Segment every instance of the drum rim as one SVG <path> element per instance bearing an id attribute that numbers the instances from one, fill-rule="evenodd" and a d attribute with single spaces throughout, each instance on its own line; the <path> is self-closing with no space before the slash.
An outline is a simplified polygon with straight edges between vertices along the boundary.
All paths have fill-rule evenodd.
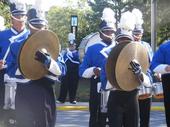
<path id="1" fill-rule="evenodd" d="M 115 87 L 120 90 L 122 90 L 124 89 L 121 89 L 119 85 L 118 84 L 117 79 L 116 81 L 116 76 L 111 76 L 114 75 L 115 75 L 116 72 L 111 70 L 111 66 L 113 65 L 114 67 L 113 68 L 117 67 L 116 66 L 116 63 L 118 56 L 121 51 L 121 49 L 122 49 L 128 44 L 126 43 L 121 43 L 117 45 L 115 46 L 117 47 L 113 47 L 113 49 L 111 51 L 109 57 L 108 55 L 108 59 L 106 63 L 106 74 L 107 78 L 113 87 Z M 116 60 L 113 61 L 112 59 L 115 58 Z M 115 57 L 113 57 L 115 56 L 111 54 L 116 54 Z"/>
<path id="2" fill-rule="evenodd" d="M 120 89 L 124 91 L 130 91 L 136 89 L 140 84 L 139 80 L 137 78 L 133 73 L 133 72 L 128 69 L 130 67 L 128 63 L 135 58 L 136 59 L 140 62 L 142 67 L 142 71 L 145 73 L 149 65 L 148 56 L 146 49 L 143 45 L 137 42 L 129 41 L 131 42 L 121 43 L 120 43 L 114 47 L 109 55 L 106 66 L 106 73 L 109 80 L 112 85 L 119 89 Z M 126 80 L 124 81 L 123 79 L 122 81 L 122 75 Z M 112 58 L 115 58 L 111 60 L 111 55 L 113 55 Z M 122 64 L 124 69 L 125 68 L 126 68 L 125 70 L 120 68 L 122 68 Z M 126 81 L 127 81 L 128 79 L 129 85 L 128 85 Z M 128 54 L 125 52 L 129 51 L 129 53 Z M 124 73 L 128 72 L 127 73 L 127 74 Z M 120 70 L 122 71 L 117 71 Z M 132 51 L 131 49 L 132 47 Z M 115 53 L 112 53 L 113 52 Z M 127 59 L 124 59 L 125 58 Z M 112 68 L 114 69 L 111 69 Z M 120 87 L 117 87 L 118 86 Z"/>

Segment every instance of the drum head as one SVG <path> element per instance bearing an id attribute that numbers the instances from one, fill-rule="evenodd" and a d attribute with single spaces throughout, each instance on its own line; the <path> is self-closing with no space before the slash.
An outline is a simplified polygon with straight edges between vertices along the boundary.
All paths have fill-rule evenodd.
<path id="1" fill-rule="evenodd" d="M 142 70 L 145 74 L 147 70 L 149 65 L 147 50 L 145 48 L 142 44 L 135 42 L 131 42 L 129 43 L 121 43 L 114 47 L 111 52 L 108 58 L 108 60 L 106 66 L 106 71 L 107 77 L 111 84 L 118 89 L 125 91 L 130 91 L 136 89 L 140 84 L 138 79 L 137 78 L 129 68 L 131 68 L 130 67 L 129 63 L 133 60 L 135 59 L 139 62 L 142 67 Z"/>
<path id="2" fill-rule="evenodd" d="M 88 39 L 87 43 L 85 47 L 85 53 L 87 51 L 88 47 L 89 47 L 95 44 L 100 42 L 101 40 L 99 32 L 97 32 L 91 35 L 90 36 Z"/>
<path id="3" fill-rule="evenodd" d="M 86 52 L 88 48 L 89 47 L 97 43 L 101 40 L 99 33 L 100 32 L 95 32 L 97 33 L 93 33 L 89 35 L 88 35 L 84 38 L 83 39 L 80 44 L 78 48 L 80 58 L 81 62 L 83 58 L 85 53 L 86 53 Z"/>
<path id="4" fill-rule="evenodd" d="M 57 36 L 51 31 L 47 30 L 43 30 L 34 34 L 24 43 L 23 44 L 20 50 L 18 59 L 19 67 L 20 72 L 24 75 L 24 77 L 32 80 L 36 80 L 41 78 L 42 77 L 46 74 L 47 74 L 47 70 L 45 68 L 42 63 L 41 63 L 36 60 L 35 59 L 35 55 L 36 51 L 41 50 L 45 50 L 50 54 L 52 58 L 56 60 L 59 54 L 60 47 L 59 44 L 59 40 Z"/>

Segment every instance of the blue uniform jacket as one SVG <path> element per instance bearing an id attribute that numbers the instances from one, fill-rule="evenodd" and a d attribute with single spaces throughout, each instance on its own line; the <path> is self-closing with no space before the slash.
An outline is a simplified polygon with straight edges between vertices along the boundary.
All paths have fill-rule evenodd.
<path id="1" fill-rule="evenodd" d="M 85 54 L 84 59 L 83 57 L 83 62 L 81 64 L 79 68 L 79 76 L 82 77 L 84 72 L 89 68 L 92 67 L 100 67 L 101 69 L 103 58 L 104 60 L 104 56 L 99 52 L 105 47 L 107 47 L 107 46 L 104 42 L 101 42 L 97 43 L 93 45 L 88 48 L 86 53 Z"/>
<path id="2" fill-rule="evenodd" d="M 170 41 L 169 41 L 165 43 L 160 45 L 159 49 L 156 51 L 153 57 L 150 68 L 152 71 L 159 65 L 162 64 L 166 64 L 170 65 Z"/>
<path id="3" fill-rule="evenodd" d="M 77 75 L 78 75 L 78 71 L 80 62 L 79 58 L 79 54 L 77 50 L 70 51 L 68 48 L 67 50 L 64 54 L 63 56 L 65 64 L 66 64 L 67 68 L 67 74 L 70 73 L 68 74 L 73 74 L 73 73 Z"/>
<path id="4" fill-rule="evenodd" d="M 68 49 L 69 50 L 65 52 L 63 56 L 65 62 L 69 61 L 74 64 L 80 64 L 79 55 L 78 51 L 77 50 L 71 51 Z"/>
<path id="5" fill-rule="evenodd" d="M 15 37 L 18 36 L 23 36 L 23 37 L 27 36 L 27 32 L 26 28 L 23 32 L 19 33 L 15 30 L 12 28 L 8 29 L 5 30 L 0 32 L 0 59 L 4 59 L 3 58 L 10 44 L 15 41 Z"/>
<path id="6" fill-rule="evenodd" d="M 18 38 L 17 39 L 14 43 L 11 44 L 10 49 L 9 56 L 8 54 L 7 61 L 7 73 L 10 78 L 12 78 L 16 79 L 16 82 L 23 82 L 24 78 L 25 79 L 21 74 L 21 73 L 18 74 L 16 73 L 18 69 L 18 54 L 22 45 L 26 40 L 27 38 L 20 38 L 22 37 Z M 66 66 L 62 57 L 63 56 L 59 56 L 57 60 L 56 60 L 60 69 L 62 73 L 61 76 L 64 75 L 65 75 L 66 71 Z M 49 78 L 53 80 L 59 80 L 53 75 L 48 76 L 46 77 Z M 30 35 L 28 33 L 28 36 L 27 37 Z"/>

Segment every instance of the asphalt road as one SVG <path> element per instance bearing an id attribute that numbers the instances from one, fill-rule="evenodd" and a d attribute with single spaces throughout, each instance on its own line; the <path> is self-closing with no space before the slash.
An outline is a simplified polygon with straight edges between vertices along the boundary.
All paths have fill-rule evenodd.
<path id="1" fill-rule="evenodd" d="M 57 118 L 56 127 L 88 127 L 89 112 L 86 110 L 75 110 L 69 111 L 59 110 L 61 111 L 57 111 Z M 165 121 L 165 116 L 164 111 L 151 111 L 150 126 L 151 127 L 167 127 Z"/>

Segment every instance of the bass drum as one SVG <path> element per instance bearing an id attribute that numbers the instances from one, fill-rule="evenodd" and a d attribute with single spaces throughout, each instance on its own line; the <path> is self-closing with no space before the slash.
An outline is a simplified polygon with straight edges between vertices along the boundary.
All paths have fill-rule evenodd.
<path id="1" fill-rule="evenodd" d="M 99 32 L 95 32 L 97 33 L 92 33 L 88 35 L 84 38 L 82 40 L 78 48 L 80 59 L 81 63 L 82 61 L 84 56 L 88 48 L 89 47 L 99 42 L 100 40 L 101 42 L 101 38 L 100 37 Z"/>

